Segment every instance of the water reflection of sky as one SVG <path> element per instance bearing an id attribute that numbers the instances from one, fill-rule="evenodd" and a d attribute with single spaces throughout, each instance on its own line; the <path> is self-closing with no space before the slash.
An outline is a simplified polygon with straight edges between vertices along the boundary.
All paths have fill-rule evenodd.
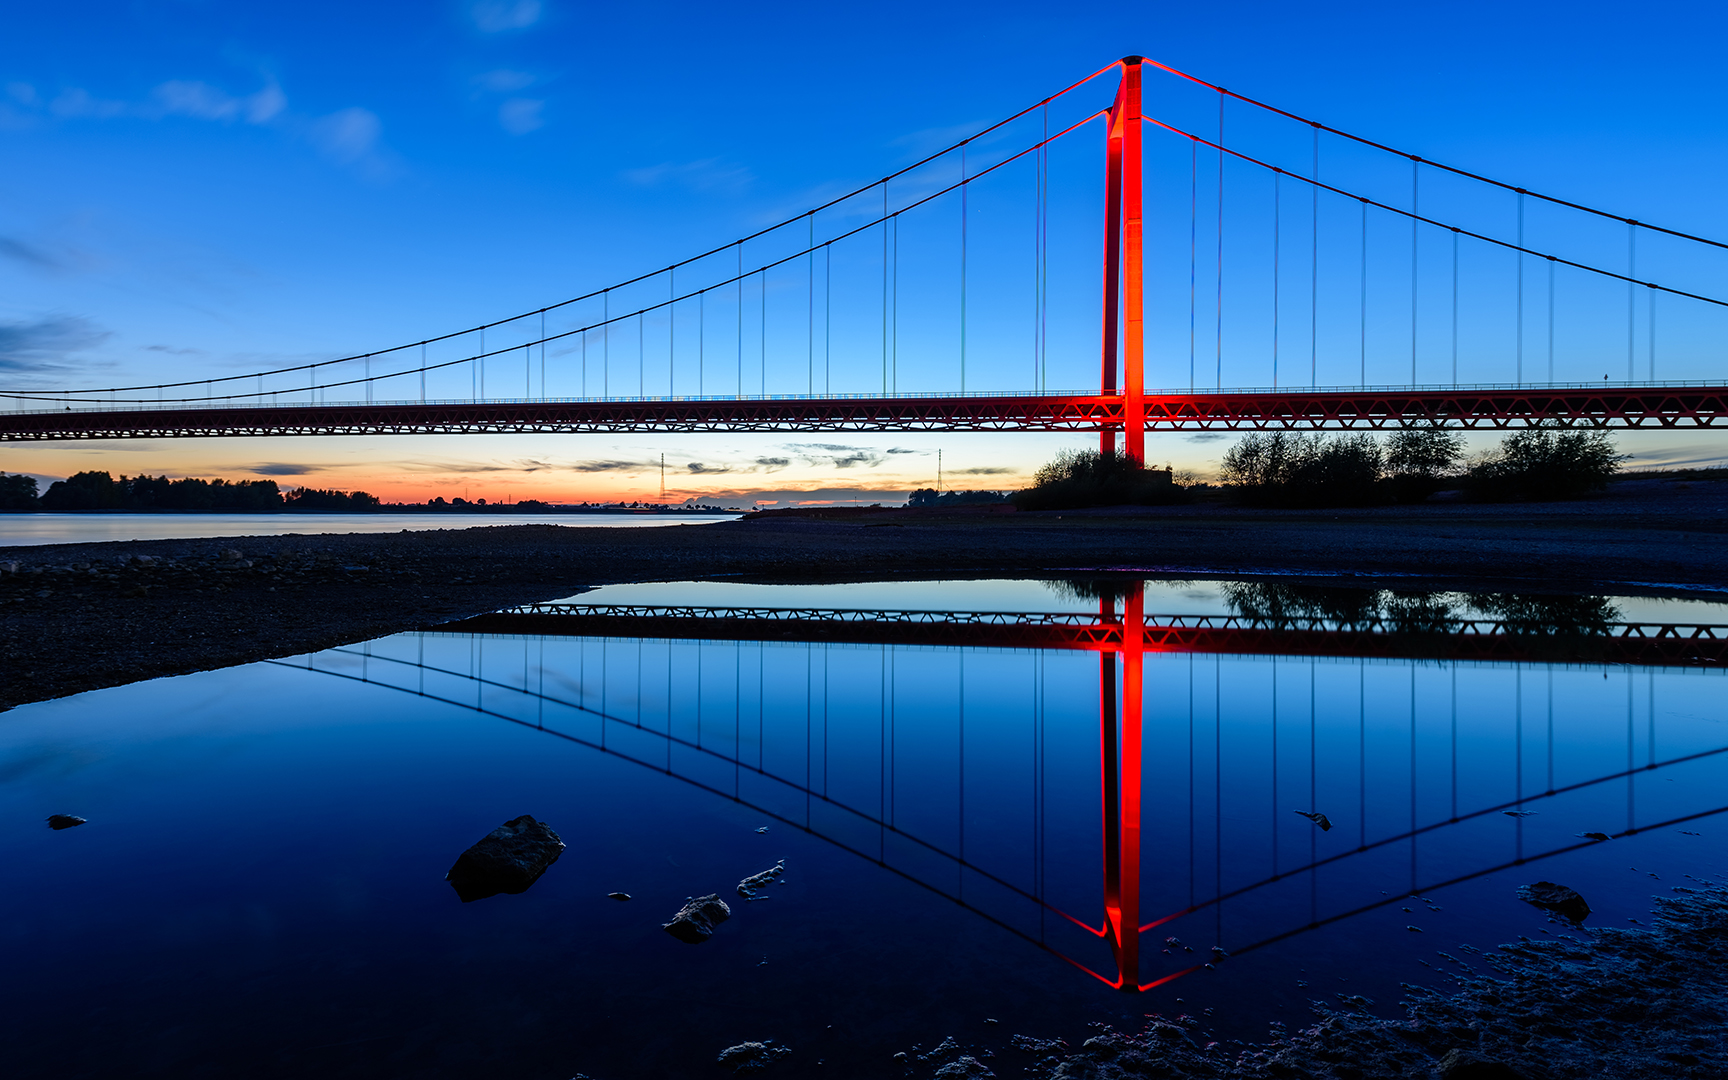
<path id="1" fill-rule="evenodd" d="M 1099 654 L 1075 651 L 415 634 L 299 658 L 123 687 L 20 708 L 0 717 L 0 849 L 15 885 L 0 897 L 0 947 L 8 958 L 1 1025 L 20 1075 L 354 1075 L 688 1076 L 707 1072 L 718 1049 L 747 1038 L 779 1038 L 830 1076 L 880 1075 L 893 1052 L 949 1035 L 983 1042 L 1016 1033 L 1084 1038 L 1086 1022 L 1190 1011 L 1233 1036 L 1304 1018 L 1307 999 L 1362 993 L 1389 1009 L 1404 982 L 1443 983 L 1441 951 L 1564 931 L 1512 897 L 1517 884 L 1546 878 L 1579 888 L 1604 926 L 1644 917 L 1651 894 L 1721 870 L 1720 804 L 1728 803 L 1728 701 L 1718 670 L 1164 654 L 1146 656 L 1140 861 L 1143 982 L 1186 971 L 1221 944 L 1232 956 L 1135 997 L 1111 990 L 1064 959 L 1108 974 L 1113 952 L 1086 928 L 1104 920 Z M 901 582 L 863 586 L 609 585 L 583 601 L 1070 611 L 1086 605 L 1039 582 Z M 462 905 L 441 878 L 457 854 L 496 824 L 525 812 L 552 824 L 570 848 L 529 892 Z M 736 912 L 708 944 L 686 947 L 658 930 L 687 896 L 716 890 Z M 1147 611 L 1217 613 L 1223 585 L 1152 583 Z M 732 886 L 784 857 L 789 871 L 767 903 L 743 903 Z M 80 813 L 90 824 L 57 834 L 40 823 L 48 813 Z M 1296 810 L 1322 810 L 1335 828 L 1321 832 Z"/>

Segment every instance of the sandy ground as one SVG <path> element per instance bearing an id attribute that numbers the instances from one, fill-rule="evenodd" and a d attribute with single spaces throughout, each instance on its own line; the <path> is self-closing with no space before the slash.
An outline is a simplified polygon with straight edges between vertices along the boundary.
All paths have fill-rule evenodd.
<path id="1" fill-rule="evenodd" d="M 1728 593 L 1728 483 L 1643 480 L 1618 483 L 1603 497 L 1583 502 L 1509 506 L 1435 505 L 1334 511 L 1271 511 L 1212 506 L 1032 514 L 887 511 L 825 518 L 770 515 L 734 522 L 637 530 L 534 525 L 390 534 L 289 536 L 80 544 L 0 549 L 0 708 L 111 685 L 311 651 L 437 624 L 517 603 L 560 597 L 604 583 L 724 576 L 793 581 L 1022 573 L 1056 577 L 1118 570 L 1173 577 L 1287 575 L 1411 589 L 1433 587 L 1638 594 Z"/>

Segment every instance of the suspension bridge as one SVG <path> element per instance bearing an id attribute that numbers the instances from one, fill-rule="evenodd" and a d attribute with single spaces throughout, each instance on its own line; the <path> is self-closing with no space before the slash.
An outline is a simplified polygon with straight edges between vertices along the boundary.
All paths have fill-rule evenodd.
<path id="1" fill-rule="evenodd" d="M 1147 431 L 1221 429 L 1378 429 L 1420 423 L 1499 429 L 1551 422 L 1599 427 L 1701 429 L 1728 425 L 1728 244 L 1510 184 L 1306 118 L 1133 55 L 908 166 L 777 224 L 652 272 L 507 318 L 398 345 L 267 370 L 132 385 L 0 388 L 0 440 L 493 433 L 856 431 L 1086 431 L 1142 460 Z"/>

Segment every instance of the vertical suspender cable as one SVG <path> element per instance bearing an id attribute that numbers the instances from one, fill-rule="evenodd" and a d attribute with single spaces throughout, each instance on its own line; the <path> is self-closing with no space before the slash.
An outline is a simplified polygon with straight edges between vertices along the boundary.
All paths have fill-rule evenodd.
<path id="1" fill-rule="evenodd" d="M 1522 386 L 1523 334 L 1524 258 L 1525 222 L 1525 195 L 1521 189 L 1518 193 L 1517 212 L 1517 245 L 1519 249 L 1517 257 L 1516 322 L 1516 361 L 1517 383 Z"/>
<path id="2" fill-rule="evenodd" d="M 968 207 L 969 189 L 967 185 L 967 142 L 961 143 L 960 258 L 960 388 L 963 395 L 966 388 L 967 304 Z"/>
<path id="3" fill-rule="evenodd" d="M 814 397 L 814 211 L 807 215 L 808 224 L 807 265 L 807 394 Z"/>
<path id="4" fill-rule="evenodd" d="M 1628 278 L 1633 280 L 1628 281 L 1628 381 L 1632 381 L 1635 377 L 1634 356 L 1635 313 L 1636 245 L 1636 222 L 1630 222 L 1629 227 L 1629 261 Z"/>
<path id="5" fill-rule="evenodd" d="M 1318 298 L 1318 220 L 1320 167 L 1319 160 L 1319 126 L 1317 122 L 1312 127 L 1313 143 L 1313 156 L 1312 175 L 1315 182 L 1312 186 L 1311 231 L 1311 308 L 1310 317 L 1311 387 L 1317 386 L 1317 320 Z"/>
<path id="6" fill-rule="evenodd" d="M 698 364 L 698 397 L 705 396 L 705 301 L 706 289 L 699 291 Z"/>
<path id="7" fill-rule="evenodd" d="M 832 321 L 831 313 L 832 243 L 824 244 L 825 260 L 825 290 L 824 313 L 825 343 L 825 393 L 832 393 L 831 337 Z"/>
<path id="8" fill-rule="evenodd" d="M 638 321 L 638 347 L 639 397 L 645 397 L 645 311 L 639 311 L 636 316 Z"/>
<path id="9" fill-rule="evenodd" d="M 1649 303 L 1648 325 L 1649 353 L 1649 381 L 1654 382 L 1656 378 L 1656 315 L 1657 289 L 1653 286 L 1648 289 Z"/>
<path id="10" fill-rule="evenodd" d="M 423 341 L 421 345 L 422 359 L 420 374 L 420 395 L 421 403 L 424 404 L 426 400 L 426 345 Z"/>
<path id="11" fill-rule="evenodd" d="M 1451 341 L 1452 383 L 1455 389 L 1458 382 L 1458 330 L 1459 238 L 1460 228 L 1452 227 L 1452 282 Z"/>
<path id="12" fill-rule="evenodd" d="M 888 365 L 889 332 L 888 327 L 889 314 L 888 293 L 889 261 L 889 225 L 887 220 L 888 202 L 888 185 L 883 181 L 882 260 L 881 348 L 882 352 L 881 362 L 882 368 L 881 374 L 882 394 L 887 395 L 889 378 Z"/>
<path id="13" fill-rule="evenodd" d="M 890 295 L 891 315 L 890 324 L 891 334 L 890 355 L 891 377 L 891 392 L 898 393 L 898 212 L 892 216 L 891 263 L 891 284 Z"/>
<path id="14" fill-rule="evenodd" d="M 1191 205 L 1190 266 L 1190 393 L 1194 393 L 1196 374 L 1196 306 L 1197 264 L 1197 140 L 1191 138 Z"/>
<path id="15" fill-rule="evenodd" d="M 761 394 L 766 399 L 766 346 L 767 342 L 766 319 L 767 310 L 766 297 L 766 266 L 760 271 L 760 320 Z"/>
<path id="16" fill-rule="evenodd" d="M 603 311 L 602 334 L 603 354 L 602 358 L 603 368 L 603 397 L 609 397 L 609 354 L 611 325 L 609 317 L 609 288 L 603 291 Z"/>
<path id="17" fill-rule="evenodd" d="M 1039 210 L 1040 232 L 1040 292 L 1038 324 L 1040 364 L 1038 384 L 1041 391 L 1048 391 L 1048 337 L 1047 332 L 1049 241 L 1048 214 L 1050 185 L 1049 180 L 1049 124 L 1048 101 L 1043 108 L 1043 138 L 1044 144 L 1041 148 L 1042 197 Z"/>
<path id="18" fill-rule="evenodd" d="M 743 373 L 742 350 L 743 324 L 743 294 L 744 280 L 742 272 L 742 242 L 737 245 L 737 345 L 738 397 L 743 398 Z"/>
<path id="19" fill-rule="evenodd" d="M 1278 387 L 1279 331 L 1280 254 L 1281 228 L 1281 180 L 1282 170 L 1274 168 L 1274 220 L 1272 254 L 1272 388 Z"/>
<path id="20" fill-rule="evenodd" d="M 545 323 L 546 313 L 544 309 L 540 313 L 541 317 L 540 352 L 541 384 L 541 399 L 546 398 L 546 336 Z"/>
<path id="21" fill-rule="evenodd" d="M 1360 385 L 1366 387 L 1366 330 L 1368 266 L 1368 202 L 1366 198 L 1361 198 L 1361 226 L 1360 231 L 1361 243 L 1360 295 L 1359 306 L 1360 334 Z"/>
<path id="22" fill-rule="evenodd" d="M 1419 193 L 1419 178 L 1420 158 L 1412 158 L 1412 219 L 1411 223 L 1412 237 L 1411 308 L 1411 385 L 1415 387 L 1417 380 L 1418 322 L 1419 297 L 1418 254 L 1419 237 L 1418 233 Z"/>
<path id="23" fill-rule="evenodd" d="M 1553 256 L 1548 256 L 1548 382 L 1553 382 Z"/>
<path id="24" fill-rule="evenodd" d="M 668 268 L 669 284 L 668 320 L 669 324 L 668 381 L 668 398 L 675 396 L 675 338 L 676 316 L 675 265 Z"/>
<path id="25" fill-rule="evenodd" d="M 1222 390 L 1223 317 L 1224 281 L 1224 231 L 1225 169 L 1224 126 L 1226 95 L 1224 90 L 1219 88 L 1218 150 L 1217 244 L 1216 329 L 1215 333 L 1217 389 Z"/>
<path id="26" fill-rule="evenodd" d="M 481 399 L 485 399 L 485 360 L 486 356 L 485 337 L 485 327 L 480 327 L 480 338 L 479 363 L 478 375 L 479 379 L 479 394 Z"/>

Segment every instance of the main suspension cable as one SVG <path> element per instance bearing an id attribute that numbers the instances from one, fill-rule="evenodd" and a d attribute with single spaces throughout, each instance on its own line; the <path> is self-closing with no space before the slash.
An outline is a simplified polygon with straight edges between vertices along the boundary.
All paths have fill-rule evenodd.
<path id="1" fill-rule="evenodd" d="M 1144 63 L 1185 80 L 1256 107 L 1372 148 L 1417 162 L 1476 181 L 1611 220 L 1649 229 L 1679 238 L 1728 250 L 1728 243 L 1654 225 L 1578 203 L 1522 188 L 1456 167 L 1437 162 L 1301 116 L 1213 84 L 1185 72 L 1150 59 L 1143 59 Z"/>

